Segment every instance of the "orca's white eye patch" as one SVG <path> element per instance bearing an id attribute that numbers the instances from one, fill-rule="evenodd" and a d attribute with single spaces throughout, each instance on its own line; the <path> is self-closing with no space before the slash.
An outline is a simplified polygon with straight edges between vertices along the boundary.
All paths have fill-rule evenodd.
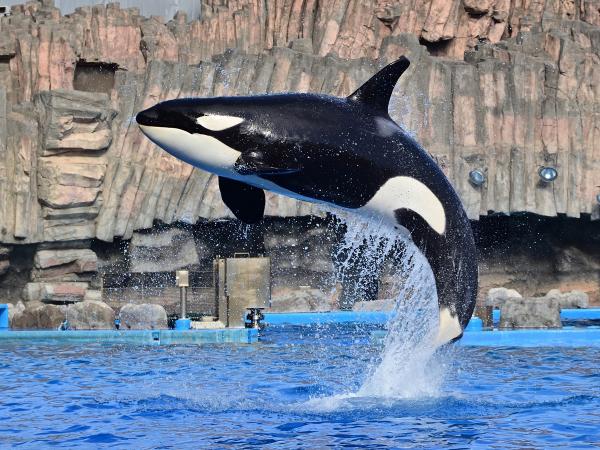
<path id="1" fill-rule="evenodd" d="M 242 123 L 244 119 L 239 117 L 223 115 L 213 115 L 205 115 L 197 118 L 196 123 L 207 129 L 213 131 L 222 131 Z"/>

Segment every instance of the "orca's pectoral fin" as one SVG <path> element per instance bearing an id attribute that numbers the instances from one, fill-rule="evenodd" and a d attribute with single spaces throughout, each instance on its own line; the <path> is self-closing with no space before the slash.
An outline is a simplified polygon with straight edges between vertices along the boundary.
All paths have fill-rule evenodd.
<path id="1" fill-rule="evenodd" d="M 410 65 L 409 61 L 404 55 L 396 61 L 383 68 L 348 97 L 349 100 L 361 103 L 374 109 L 383 115 L 387 115 L 389 102 L 391 96 L 394 88 L 398 80 Z"/>
<path id="2" fill-rule="evenodd" d="M 242 175 L 281 175 L 300 171 L 299 165 L 292 160 L 286 160 L 283 158 L 275 158 L 269 155 L 265 152 L 261 150 L 250 150 L 239 156 L 235 164 L 235 170 Z"/>
<path id="3" fill-rule="evenodd" d="M 265 195 L 263 190 L 229 178 L 219 177 L 219 187 L 221 195 L 223 201 L 236 217 L 243 222 L 249 224 L 253 224 L 259 222 L 263 217 L 265 205 Z"/>

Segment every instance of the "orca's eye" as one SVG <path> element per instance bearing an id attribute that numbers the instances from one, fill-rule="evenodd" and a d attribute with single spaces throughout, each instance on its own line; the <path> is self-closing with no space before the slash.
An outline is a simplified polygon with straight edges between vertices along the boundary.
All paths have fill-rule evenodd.
<path id="1" fill-rule="evenodd" d="M 214 131 L 222 131 L 240 124 L 244 121 L 244 119 L 236 116 L 220 115 L 215 114 L 213 115 L 205 115 L 201 116 L 196 119 L 196 123 L 209 130 Z"/>

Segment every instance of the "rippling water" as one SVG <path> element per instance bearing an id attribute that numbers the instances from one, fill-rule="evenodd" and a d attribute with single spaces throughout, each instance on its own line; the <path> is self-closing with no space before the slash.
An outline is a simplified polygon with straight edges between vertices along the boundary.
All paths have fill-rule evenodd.
<path id="1" fill-rule="evenodd" d="M 435 355 L 435 378 L 442 371 L 445 379 L 418 398 L 356 396 L 381 348 L 368 337 L 374 326 L 344 324 L 307 327 L 272 327 L 258 345 L 232 346 L 228 345 L 160 347 L 90 345 L 86 346 L 6 344 L 1 345 L 0 376 L 2 387 L 0 402 L 0 447 L 41 448 L 45 446 L 143 448 L 244 448 L 404 447 L 447 448 L 582 448 L 600 443 L 600 362 L 597 348 L 454 348 Z"/>

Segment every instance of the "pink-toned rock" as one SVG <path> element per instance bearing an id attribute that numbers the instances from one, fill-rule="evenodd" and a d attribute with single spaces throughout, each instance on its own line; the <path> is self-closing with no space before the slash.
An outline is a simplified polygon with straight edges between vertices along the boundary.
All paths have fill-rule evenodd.
<path id="1" fill-rule="evenodd" d="M 112 141 L 111 121 L 116 114 L 111 108 L 108 96 L 104 94 L 79 91 L 54 90 L 49 92 L 41 92 L 34 100 L 40 113 L 42 128 L 44 135 L 44 147 L 40 149 L 43 156 L 49 156 L 73 151 L 80 152 L 95 152 L 107 149 Z"/>
<path id="2" fill-rule="evenodd" d="M 136 230 L 152 227 L 154 223 L 188 223 L 232 217 L 220 198 L 216 178 L 168 155 L 142 136 L 133 118 L 138 110 L 166 99 L 189 96 L 240 95 L 279 91 L 308 91 L 344 96 L 373 74 L 379 66 L 407 53 L 412 66 L 399 82 L 391 102 L 391 116 L 411 132 L 436 159 L 456 187 L 472 220 L 493 212 L 509 214 L 525 211 L 539 215 L 600 218 L 596 197 L 599 185 L 597 105 L 600 101 L 597 34 L 600 18 L 595 1 L 555 1 L 466 0 L 288 1 L 265 9 L 263 0 L 205 0 L 201 18 L 188 23 L 183 14 L 166 23 L 160 18 L 148 19 L 115 4 L 81 8 L 66 18 L 47 0 L 16 7 L 10 18 L 0 18 L 0 195 L 0 241 L 17 245 L 96 238 L 106 241 L 131 238 Z M 268 216 L 284 217 L 320 214 L 313 206 L 268 193 L 266 211 Z M 99 93 L 73 91 L 75 71 L 91 64 L 100 72 L 110 70 Z M 75 262 L 34 270 L 32 280 L 73 281 L 81 279 Z M 540 184 L 535 172 L 542 163 L 557 166 L 560 176 L 551 186 Z M 468 172 L 481 167 L 488 177 L 479 189 L 468 182 Z M 596 301 L 594 276 L 586 276 L 581 287 Z M 562 270 L 565 260 L 557 258 L 556 270 Z"/>
<path id="3" fill-rule="evenodd" d="M 463 0 L 464 9 L 469 13 L 478 15 L 488 13 L 491 11 L 492 7 L 496 2 L 496 0 Z"/>
<path id="4" fill-rule="evenodd" d="M 46 185 L 39 191 L 39 199 L 43 205 L 56 209 L 60 209 L 75 208 L 93 205 L 98 197 L 100 191 L 96 188 L 90 188 L 70 186 L 52 185 Z"/>
<path id="5" fill-rule="evenodd" d="M 82 301 L 87 290 L 88 284 L 86 283 L 45 283 L 42 289 L 42 299 L 47 302 L 75 302 Z"/>
<path id="6" fill-rule="evenodd" d="M 67 156 L 68 157 L 45 158 L 40 161 L 38 176 L 38 183 L 48 185 L 47 189 L 51 189 L 52 185 L 58 185 L 79 187 L 86 188 L 99 188 L 102 184 L 106 170 L 106 166 L 101 158 L 93 158 L 90 162 L 90 158 Z"/>
<path id="7" fill-rule="evenodd" d="M 58 266 L 73 264 L 77 271 L 78 272 L 82 272 L 97 271 L 97 256 L 92 250 L 86 249 L 57 249 L 55 250 L 41 250 L 37 252 L 34 258 L 34 267 L 41 269 L 45 269 Z"/>
<path id="8" fill-rule="evenodd" d="M 67 303 L 78 302 L 83 300 L 88 287 L 88 283 L 80 282 L 31 282 L 26 285 L 23 294 L 26 301 L 40 301 L 48 303 Z"/>

